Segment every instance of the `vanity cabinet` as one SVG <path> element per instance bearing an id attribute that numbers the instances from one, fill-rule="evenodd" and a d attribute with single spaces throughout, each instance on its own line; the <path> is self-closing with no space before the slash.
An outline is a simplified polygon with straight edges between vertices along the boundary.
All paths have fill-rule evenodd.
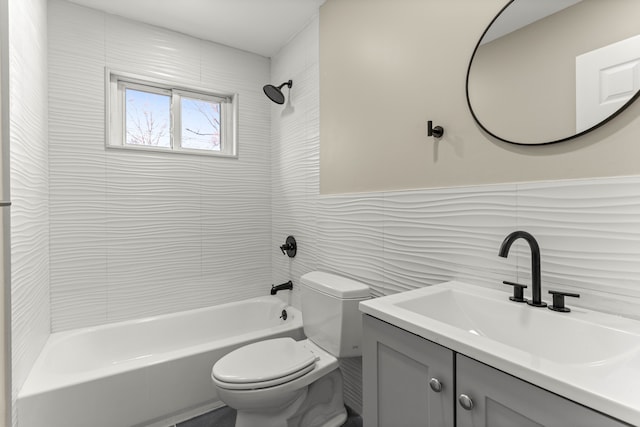
<path id="1" fill-rule="evenodd" d="M 363 316 L 363 418 L 365 427 L 447 427 L 526 427 L 530 426 L 595 427 L 623 427 L 628 425 L 458 353 L 368 315 Z M 434 387 L 434 378 L 441 385 Z"/>
<path id="2" fill-rule="evenodd" d="M 463 394 L 469 397 L 473 403 L 472 409 L 465 409 L 460 402 L 456 402 L 457 427 L 509 427 L 518 426 L 527 427 L 531 426 L 620 427 L 628 425 L 498 370 L 458 353 L 456 357 L 456 381 L 457 399 Z"/>
<path id="3" fill-rule="evenodd" d="M 454 353 L 448 349 L 365 314 L 363 322 L 363 418 L 365 427 L 433 427 L 454 426 Z M 431 387 L 438 389 L 437 385 L 435 379 L 440 385 L 440 392 L 434 391 Z"/>

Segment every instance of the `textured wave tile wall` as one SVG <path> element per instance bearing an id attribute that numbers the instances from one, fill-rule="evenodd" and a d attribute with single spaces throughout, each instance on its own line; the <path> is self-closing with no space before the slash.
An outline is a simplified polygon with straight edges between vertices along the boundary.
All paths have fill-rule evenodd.
<path id="1" fill-rule="evenodd" d="M 320 268 L 360 280 L 371 286 L 373 294 L 377 296 L 387 294 L 384 279 L 384 218 L 383 213 L 384 203 L 383 194 L 372 193 L 368 194 L 321 197 L 319 201 L 318 218 L 318 237 L 319 259 L 318 264 Z"/>
<path id="2" fill-rule="evenodd" d="M 515 277 L 515 257 L 505 261 L 497 256 L 499 244 L 506 235 L 516 227 L 516 198 L 515 185 L 498 186 L 346 195 L 321 196 L 319 201 L 318 234 L 320 252 L 319 265 L 357 277 L 372 285 L 375 295 L 384 295 L 430 285 L 452 279 L 473 279 L 489 286 L 498 287 L 501 280 Z"/>
<path id="3" fill-rule="evenodd" d="M 354 195 L 324 196 L 319 197 L 318 225 L 319 253 L 318 264 L 328 270 L 340 271 L 370 283 L 378 294 L 389 294 L 454 279 L 463 280 L 498 289 L 503 279 L 530 281 L 530 250 L 525 242 L 518 240 L 507 260 L 497 257 L 499 245 L 508 233 L 520 229 L 533 233 L 540 245 L 542 254 L 542 270 L 544 293 L 550 288 L 576 291 L 583 296 L 572 304 L 638 318 L 638 307 L 640 303 L 640 177 L 575 180 Z"/>
<path id="4" fill-rule="evenodd" d="M 548 289 L 559 289 L 581 293 L 581 299 L 570 299 L 567 303 L 639 318 L 640 294 L 640 177 L 612 178 L 518 184 L 518 227 L 531 231 L 538 240 L 541 247 L 542 278 L 545 295 Z M 527 280 L 530 276 L 528 253 L 520 254 L 519 274 Z"/>
<path id="5" fill-rule="evenodd" d="M 294 84 L 290 91 L 285 89 L 286 101 L 284 105 L 271 104 L 272 245 L 270 253 L 272 258 L 272 283 L 281 283 L 291 279 L 297 286 L 302 275 L 317 268 L 317 198 L 319 183 L 319 126 L 317 108 L 319 102 L 318 47 L 318 20 L 315 19 L 275 56 L 271 60 L 271 81 L 275 84 L 292 79 Z M 292 259 L 282 254 L 278 247 L 283 244 L 287 235 L 294 235 L 298 245 L 297 256 Z M 299 306 L 299 288 L 295 286 L 291 302 Z"/>
<path id="6" fill-rule="evenodd" d="M 318 265 L 320 269 L 340 273 L 372 285 L 375 295 L 386 295 L 455 279 L 493 288 L 500 288 L 503 279 L 530 282 L 530 251 L 526 243 L 518 241 L 507 260 L 497 257 L 499 245 L 507 234 L 518 229 L 529 231 L 539 242 L 542 254 L 543 297 L 548 300 L 548 289 L 562 289 L 581 293 L 581 299 L 567 301 L 568 304 L 639 318 L 640 292 L 640 177 L 616 178 L 578 180 L 380 193 L 320 196 L 318 202 Z M 347 380 L 346 389 L 352 406 L 359 409 L 361 389 L 359 360 L 353 359 L 341 364 Z"/>
<path id="7" fill-rule="evenodd" d="M 9 42 L 10 116 L 9 120 L 10 146 L 11 248 L 11 279 L 12 387 L 13 425 L 17 424 L 17 414 L 15 410 L 15 398 L 49 334 L 50 327 L 49 310 L 49 226 L 47 120 L 47 37 L 46 0 L 29 0 L 9 3 Z"/>
<path id="8" fill-rule="evenodd" d="M 106 166 L 104 139 L 104 14 L 90 9 L 80 8 L 61 2 L 50 2 L 48 11 L 49 19 L 49 136 L 51 262 L 50 266 L 51 284 L 52 325 L 55 330 L 106 323 L 108 290 L 105 285 L 107 274 L 107 257 Z"/>
<path id="9" fill-rule="evenodd" d="M 454 279 L 472 278 L 476 281 L 481 280 L 491 286 L 498 287 L 503 279 L 510 278 L 515 261 L 505 261 L 497 256 L 499 244 L 506 235 L 516 227 L 515 185 L 493 186 L 385 193 L 383 213 L 384 219 L 384 249 L 383 260 L 385 293 L 392 293 L 416 288 Z"/>
<path id="10" fill-rule="evenodd" d="M 270 280 L 271 214 L 269 151 L 269 105 L 260 88 L 269 79 L 269 61 L 265 58 L 163 29 L 128 20 L 62 1 L 49 1 L 50 124 L 51 264 L 51 315 L 53 331 L 62 330 L 212 305 L 264 294 Z M 104 72 L 105 67 L 239 94 L 239 159 L 104 149 Z"/>

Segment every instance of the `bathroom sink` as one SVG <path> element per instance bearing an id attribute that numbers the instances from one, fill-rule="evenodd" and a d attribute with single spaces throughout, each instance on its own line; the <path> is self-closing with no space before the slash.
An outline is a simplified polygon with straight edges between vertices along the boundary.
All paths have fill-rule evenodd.
<path id="1" fill-rule="evenodd" d="M 603 363 L 635 349 L 640 346 L 639 336 L 629 332 L 595 323 L 584 316 L 584 311 L 575 309 L 567 314 L 554 312 L 544 308 L 536 308 L 513 302 L 508 300 L 508 293 L 483 292 L 482 288 L 472 292 L 464 289 L 447 287 L 443 289 L 436 289 L 423 295 L 418 295 L 393 303 L 396 307 L 459 329 L 470 334 L 483 337 L 526 352 L 530 355 L 562 363 L 580 364 L 587 363 Z"/>
<path id="2" fill-rule="evenodd" d="M 592 408 L 629 420 L 640 420 L 640 409 L 637 398 L 640 392 L 640 321 L 577 307 L 566 301 L 572 312 L 562 313 L 509 300 L 510 290 L 502 291 L 456 281 L 436 285 L 364 301 L 359 306 L 362 312 L 484 363 L 543 388 Z M 549 294 L 543 294 L 543 300 L 550 301 Z"/>
<path id="3" fill-rule="evenodd" d="M 378 317 L 383 312 L 404 324 L 411 323 L 410 331 L 439 342 L 443 339 L 457 339 L 469 345 L 478 345 L 487 350 L 522 351 L 528 357 L 563 364 L 579 365 L 590 364 L 600 365 L 620 358 L 629 353 L 640 349 L 640 331 L 635 321 L 575 307 L 570 313 L 558 313 L 543 307 L 532 307 L 526 304 L 513 302 L 508 299 L 509 293 L 458 282 L 448 282 L 371 300 L 361 304 L 361 310 Z"/>

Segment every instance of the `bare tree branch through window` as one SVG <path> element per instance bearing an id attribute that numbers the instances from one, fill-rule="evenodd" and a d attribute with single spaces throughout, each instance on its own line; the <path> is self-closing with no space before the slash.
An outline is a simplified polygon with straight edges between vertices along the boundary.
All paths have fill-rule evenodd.
<path id="1" fill-rule="evenodd" d="M 213 150 L 220 151 L 220 104 L 216 102 L 206 101 L 184 97 L 182 97 L 182 108 L 181 112 L 182 122 L 182 146 L 186 148 Z"/>
<path id="2" fill-rule="evenodd" d="M 169 127 L 169 120 L 170 112 L 168 96 L 127 89 L 126 94 L 126 140 L 127 144 L 168 147 L 170 146 Z"/>

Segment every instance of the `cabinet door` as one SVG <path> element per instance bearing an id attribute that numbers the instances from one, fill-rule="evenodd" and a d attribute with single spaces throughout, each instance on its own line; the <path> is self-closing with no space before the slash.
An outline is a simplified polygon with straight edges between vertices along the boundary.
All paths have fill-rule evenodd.
<path id="1" fill-rule="evenodd" d="M 453 369 L 454 353 L 448 349 L 365 314 L 363 324 L 363 419 L 365 427 L 452 427 L 454 422 L 454 380 Z M 429 384 L 432 379 L 436 379 L 442 386 L 441 391 L 434 391 Z"/>
<path id="2" fill-rule="evenodd" d="M 560 427 L 622 427 L 627 425 L 583 406 L 462 355 L 457 354 L 456 369 L 457 394 L 456 401 L 457 427 L 531 427 L 535 426 Z M 474 402 L 472 409 L 465 409 L 458 398 L 464 394 Z"/>

